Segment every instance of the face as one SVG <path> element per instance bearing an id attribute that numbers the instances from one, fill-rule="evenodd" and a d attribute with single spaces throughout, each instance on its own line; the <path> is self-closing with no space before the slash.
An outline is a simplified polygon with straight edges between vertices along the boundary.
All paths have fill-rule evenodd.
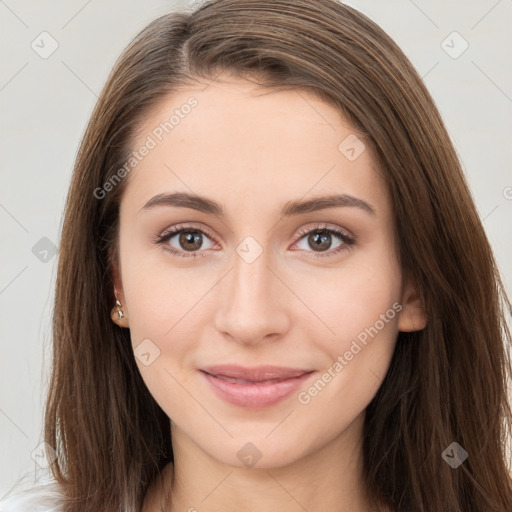
<path id="1" fill-rule="evenodd" d="M 369 147 L 336 109 L 307 91 L 268 91 L 242 79 L 225 77 L 204 88 L 188 88 L 163 100 L 140 129 L 133 150 L 145 155 L 130 172 L 120 208 L 119 259 L 114 273 L 117 292 L 129 319 L 130 332 L 137 364 L 151 394 L 170 418 L 173 429 L 216 460 L 239 467 L 246 465 L 247 455 L 259 458 L 258 467 L 282 466 L 313 453 L 347 434 L 360 420 L 387 372 L 399 329 L 407 330 L 408 299 L 402 295 L 402 277 L 397 259 L 390 200 Z M 328 196 L 330 201 L 313 201 Z"/>

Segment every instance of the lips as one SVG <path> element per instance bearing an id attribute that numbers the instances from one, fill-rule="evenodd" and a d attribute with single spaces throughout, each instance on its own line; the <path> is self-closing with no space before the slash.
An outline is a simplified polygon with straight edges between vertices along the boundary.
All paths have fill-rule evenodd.
<path id="1" fill-rule="evenodd" d="M 300 376 L 311 371 L 306 369 L 295 369 L 286 367 L 270 366 L 262 366 L 254 368 L 247 368 L 239 366 L 229 365 L 218 365 L 201 369 L 202 371 L 221 378 L 232 379 L 236 379 L 252 383 L 256 382 L 277 381 Z"/>
<path id="2" fill-rule="evenodd" d="M 262 366 L 255 368 L 247 368 L 231 365 L 219 365 L 201 369 L 200 372 L 217 395 L 224 400 L 237 406 L 253 408 L 261 408 L 273 405 L 286 398 L 300 387 L 314 372 L 313 370 L 271 366 Z"/>

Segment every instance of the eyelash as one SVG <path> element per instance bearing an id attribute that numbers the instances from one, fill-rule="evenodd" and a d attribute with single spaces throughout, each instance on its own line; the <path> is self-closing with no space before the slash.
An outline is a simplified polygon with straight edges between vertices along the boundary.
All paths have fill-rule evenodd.
<path id="1" fill-rule="evenodd" d="M 317 233 L 322 233 L 333 234 L 344 242 L 336 249 L 324 252 L 317 252 L 314 258 L 325 257 L 330 257 L 342 251 L 350 250 L 352 246 L 356 244 L 355 239 L 339 229 L 334 227 L 328 228 L 325 226 L 321 227 L 319 223 L 313 228 L 304 228 L 300 230 L 294 242 L 294 244 L 300 241 L 306 235 Z M 158 245 L 164 245 L 175 235 L 187 231 L 199 233 L 215 241 L 214 237 L 206 231 L 189 225 L 181 224 L 177 224 L 155 238 L 154 243 Z M 179 257 L 188 258 L 204 257 L 204 251 L 190 252 L 187 256 L 183 256 L 183 251 L 179 251 L 168 245 L 164 249 L 172 254 Z"/>

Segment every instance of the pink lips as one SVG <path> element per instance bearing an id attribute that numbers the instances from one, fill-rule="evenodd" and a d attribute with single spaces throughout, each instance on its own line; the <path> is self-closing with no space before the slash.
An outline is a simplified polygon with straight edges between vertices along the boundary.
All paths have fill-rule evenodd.
<path id="1" fill-rule="evenodd" d="M 254 368 L 247 368 L 231 365 L 218 365 L 200 369 L 201 373 L 219 396 L 228 402 L 239 406 L 255 408 L 263 408 L 277 403 L 287 397 L 301 386 L 312 374 L 313 370 L 298 369 L 273 366 L 262 366 Z"/>

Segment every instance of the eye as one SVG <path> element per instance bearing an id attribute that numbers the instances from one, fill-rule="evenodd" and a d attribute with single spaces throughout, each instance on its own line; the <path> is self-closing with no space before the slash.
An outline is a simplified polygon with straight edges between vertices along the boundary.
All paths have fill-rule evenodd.
<path id="1" fill-rule="evenodd" d="M 190 257 L 204 256 L 204 252 L 199 249 L 207 249 L 212 247 L 204 247 L 204 241 L 209 239 L 211 236 L 201 229 L 190 226 L 186 226 L 179 224 L 170 228 L 156 238 L 155 243 L 164 246 L 167 251 L 174 255 L 185 258 Z"/>
<path id="2" fill-rule="evenodd" d="M 334 227 L 321 226 L 317 224 L 314 229 L 304 229 L 299 232 L 298 236 L 299 242 L 300 242 L 307 246 L 300 249 L 311 252 L 308 247 L 313 248 L 312 252 L 317 253 L 312 257 L 326 257 L 331 256 L 345 250 L 349 250 L 355 243 L 355 239 L 347 233 L 338 228 Z M 334 249 L 331 249 L 334 237 L 341 241 Z"/>
<path id="3" fill-rule="evenodd" d="M 210 240 L 215 238 L 205 231 L 190 225 L 178 224 L 168 229 L 163 233 L 157 236 L 155 240 L 156 244 L 164 246 L 165 250 L 176 256 L 185 258 L 194 257 L 203 257 L 206 255 L 204 249 L 212 248 L 212 245 L 204 247 L 205 240 Z M 312 229 L 302 229 L 299 233 L 295 245 L 302 243 L 307 247 L 299 247 L 300 250 L 316 253 L 313 257 L 328 257 L 343 251 L 349 250 L 355 243 L 355 239 L 347 233 L 336 227 L 321 226 L 318 224 Z M 333 242 L 333 238 L 341 241 L 333 250 L 331 247 Z"/>

